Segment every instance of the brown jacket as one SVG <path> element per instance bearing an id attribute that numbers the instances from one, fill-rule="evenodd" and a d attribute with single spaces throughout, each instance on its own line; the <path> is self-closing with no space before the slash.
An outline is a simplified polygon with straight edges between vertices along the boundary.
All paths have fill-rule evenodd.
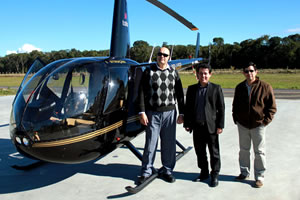
<path id="1" fill-rule="evenodd" d="M 276 105 L 275 98 L 272 87 L 267 83 L 260 80 L 257 76 L 257 80 L 252 84 L 252 86 L 249 97 L 248 92 L 246 84 L 246 80 L 242 82 L 236 86 L 235 91 L 232 108 L 232 112 L 234 123 L 238 122 L 245 127 L 250 129 L 255 128 L 263 124 L 268 125 L 272 120 L 276 111 Z"/>

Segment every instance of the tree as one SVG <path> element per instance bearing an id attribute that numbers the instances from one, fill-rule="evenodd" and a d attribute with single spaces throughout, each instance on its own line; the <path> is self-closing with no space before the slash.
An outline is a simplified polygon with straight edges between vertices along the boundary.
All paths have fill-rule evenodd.
<path id="1" fill-rule="evenodd" d="M 215 37 L 217 38 L 213 38 L 213 45 L 218 46 L 219 46 L 219 47 L 224 45 L 224 39 L 220 37 Z"/>
<path id="2" fill-rule="evenodd" d="M 227 44 L 224 43 L 224 39 L 220 37 L 213 38 L 213 43 L 209 46 L 201 46 L 199 53 L 203 58 L 208 60 L 211 55 L 211 64 L 212 68 L 240 68 L 245 65 L 247 65 L 249 61 L 253 61 L 261 68 L 283 68 L 287 67 L 292 68 L 300 68 L 300 34 L 294 34 L 283 38 L 277 37 L 271 37 L 267 35 L 262 36 L 256 39 L 248 39 L 239 43 Z M 11 54 L 0 58 L 0 73 L 25 73 L 37 57 L 44 61 L 46 64 L 60 59 L 78 57 L 96 57 L 109 56 L 109 50 L 97 50 L 84 51 L 82 52 L 73 48 L 74 49 L 47 52 L 33 51 L 31 53 Z M 135 60 L 138 62 L 148 62 L 152 49 L 146 41 L 139 40 L 134 43 L 131 49 L 131 59 Z M 194 57 L 195 49 L 195 45 L 175 45 L 173 51 L 172 59 L 185 59 L 190 57 Z M 152 60 L 155 61 L 158 50 L 156 46 L 155 48 Z M 163 45 L 171 50 L 173 46 L 164 41 Z"/>
<path id="3" fill-rule="evenodd" d="M 296 68 L 300 69 L 300 46 L 298 46 L 297 50 L 295 52 L 295 59 L 296 57 L 295 61 L 294 68 Z"/>
<path id="4" fill-rule="evenodd" d="M 178 45 L 174 46 L 174 47 L 172 59 L 174 60 L 177 59 L 184 59 L 189 58 L 190 55 L 191 57 L 192 52 L 189 52 L 186 46 L 182 45 Z"/>
<path id="5" fill-rule="evenodd" d="M 220 37 L 216 37 L 218 38 L 213 38 L 213 45 L 211 47 L 211 66 L 214 68 L 225 68 L 226 66 L 225 50 L 224 47 L 224 39 Z"/>
<path id="6" fill-rule="evenodd" d="M 149 58 L 151 53 L 152 48 L 151 48 L 147 42 L 140 40 L 139 41 L 135 41 L 132 48 L 131 49 L 131 57 L 132 59 L 137 61 L 138 62 L 144 62 L 148 61 Z"/>
<path id="7" fill-rule="evenodd" d="M 273 37 L 269 39 L 268 44 L 268 65 L 271 66 L 273 67 L 271 68 L 280 68 L 280 63 L 282 63 L 282 56 L 280 55 L 281 43 L 281 38 L 279 37 Z"/>
<path id="8" fill-rule="evenodd" d="M 28 59 L 28 58 L 27 54 L 23 53 L 18 53 L 20 54 L 17 54 L 19 60 L 18 61 L 20 64 L 21 71 L 18 72 L 21 73 L 25 73 L 27 70 L 27 66 L 25 64 L 27 63 Z"/>

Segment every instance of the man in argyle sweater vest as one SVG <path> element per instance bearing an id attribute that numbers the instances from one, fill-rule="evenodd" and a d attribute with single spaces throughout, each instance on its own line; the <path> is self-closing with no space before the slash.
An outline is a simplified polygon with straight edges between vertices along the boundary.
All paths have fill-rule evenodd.
<path id="1" fill-rule="evenodd" d="M 158 139 L 160 136 L 161 142 L 161 159 L 163 167 L 161 177 L 168 182 L 175 182 L 175 177 L 171 174 L 175 166 L 176 158 L 176 119 L 177 115 L 176 106 L 176 101 L 177 99 L 179 114 L 177 123 L 183 123 L 184 96 L 181 81 L 178 72 L 168 65 L 170 51 L 163 46 L 158 53 L 157 61 L 157 65 L 152 65 L 143 72 L 139 93 L 140 122 L 146 126 L 146 139 L 142 162 L 142 166 L 141 175 L 138 180 L 139 184 L 143 182 L 153 173 L 152 169 L 155 158 L 155 154 L 157 147 Z"/>

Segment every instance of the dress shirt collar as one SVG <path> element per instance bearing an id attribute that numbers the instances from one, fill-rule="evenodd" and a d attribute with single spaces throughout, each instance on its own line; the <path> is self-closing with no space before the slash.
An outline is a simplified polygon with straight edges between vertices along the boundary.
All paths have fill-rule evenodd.
<path id="1" fill-rule="evenodd" d="M 162 71 L 167 70 L 165 69 L 170 70 L 170 67 L 167 63 L 167 67 L 163 70 L 156 64 L 157 69 L 158 69 Z"/>

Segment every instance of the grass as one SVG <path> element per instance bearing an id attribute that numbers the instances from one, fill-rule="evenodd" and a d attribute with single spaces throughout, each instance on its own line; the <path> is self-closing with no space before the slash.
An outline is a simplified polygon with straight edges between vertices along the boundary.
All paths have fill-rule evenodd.
<path id="1" fill-rule="evenodd" d="M 22 81 L 24 76 L 0 76 L 0 87 L 19 87 L 19 85 L 20 85 Z"/>
<path id="2" fill-rule="evenodd" d="M 300 89 L 300 72 L 298 73 L 285 73 L 279 72 L 275 73 L 261 72 L 262 73 L 258 73 L 258 77 L 262 80 L 267 82 L 271 84 L 274 89 Z M 210 81 L 215 83 L 221 85 L 222 88 L 235 88 L 237 84 L 246 79 L 242 73 L 235 72 L 231 73 L 219 72 L 213 72 L 212 76 L 210 80 Z M 186 89 L 189 85 L 197 83 L 195 76 L 192 72 L 187 72 L 183 73 L 180 73 L 180 75 L 184 89 L 185 87 Z"/>
<path id="3" fill-rule="evenodd" d="M 16 89 L 4 88 L 0 88 L 0 96 L 2 96 L 15 95 L 17 91 Z"/>
<path id="4" fill-rule="evenodd" d="M 258 75 L 260 79 L 265 81 L 271 84 L 274 89 L 300 89 L 300 70 L 277 70 L 267 69 L 259 71 Z M 219 71 L 214 71 L 210 81 L 220 85 L 224 88 L 235 88 L 236 85 L 245 79 L 243 75 L 240 71 L 236 70 L 217 70 Z M 14 95 L 23 79 L 23 75 L 0 75 L 0 96 L 9 95 Z M 186 88 L 190 85 L 197 83 L 195 76 L 190 70 L 186 72 L 180 73 L 181 80 L 184 88 Z"/>
<path id="5" fill-rule="evenodd" d="M 15 95 L 19 86 L 20 85 L 22 81 L 24 76 L 16 75 L 0 75 L 0 96 Z"/>

